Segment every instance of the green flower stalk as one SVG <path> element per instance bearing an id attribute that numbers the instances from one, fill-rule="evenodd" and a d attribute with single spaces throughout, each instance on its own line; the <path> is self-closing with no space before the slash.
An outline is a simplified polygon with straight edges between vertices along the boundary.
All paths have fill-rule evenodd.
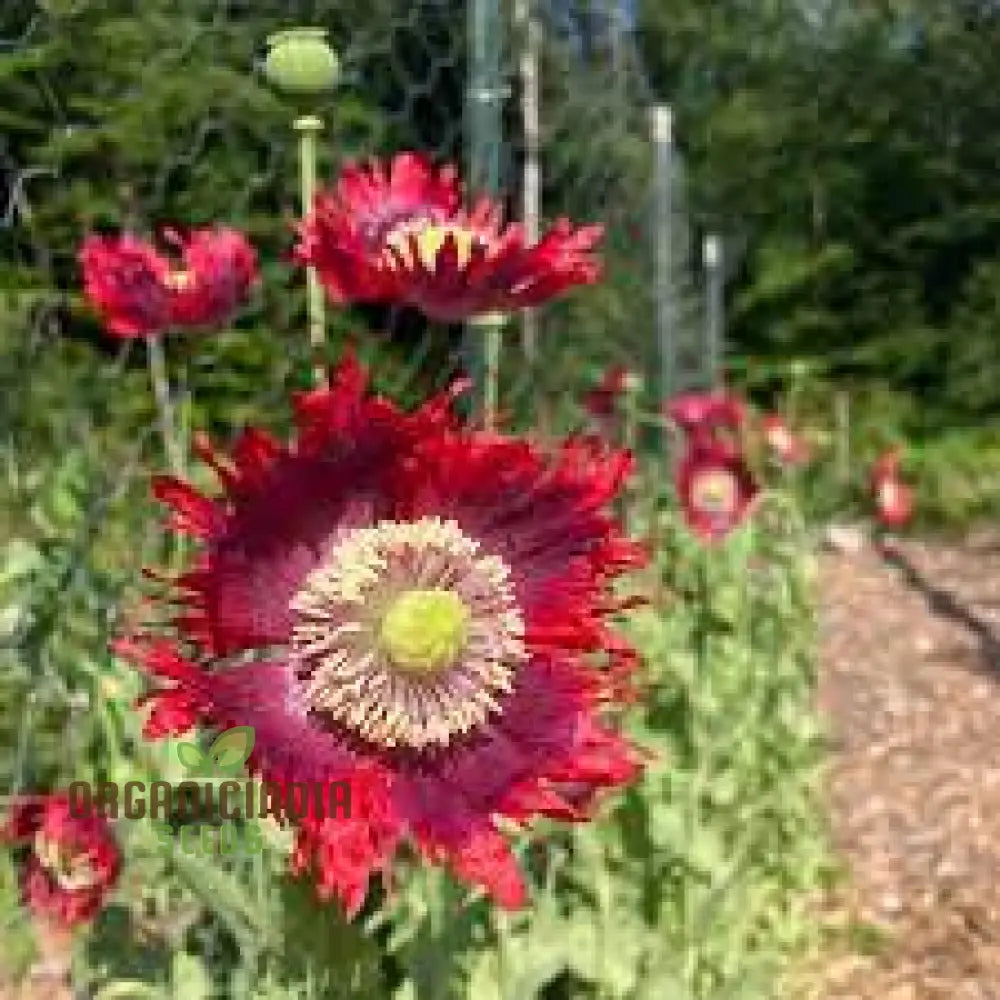
<path id="1" fill-rule="evenodd" d="M 499 381 L 503 330 L 508 317 L 501 313 L 489 313 L 470 318 L 470 324 L 483 333 L 484 341 L 483 423 L 486 430 L 495 430 L 499 403 Z"/>
<path id="2" fill-rule="evenodd" d="M 640 418 L 640 406 L 643 383 L 642 376 L 631 370 L 625 373 L 623 384 L 623 443 L 625 448 L 635 455 L 637 449 Z M 632 528 L 636 517 L 640 494 L 638 480 L 633 480 L 626 496 L 626 523 Z"/>
<path id="3" fill-rule="evenodd" d="M 315 197 L 316 181 L 317 137 L 322 128 L 322 121 L 316 116 L 303 116 L 296 120 L 293 127 L 299 133 L 300 153 L 300 183 L 302 211 L 303 217 L 310 211 Z M 326 321 L 324 297 L 316 268 L 310 265 L 306 269 L 307 291 L 307 312 L 310 344 L 314 360 L 314 379 L 318 385 L 326 385 L 326 372 L 320 360 L 325 342 Z"/>
<path id="4" fill-rule="evenodd" d="M 181 477 L 184 471 L 184 457 L 167 372 L 162 339 L 160 335 L 153 335 L 146 338 L 148 366 L 150 374 L 150 380 L 156 405 L 164 452 L 171 472 L 176 476 Z"/>
<path id="5" fill-rule="evenodd" d="M 265 76 L 278 89 L 295 98 L 310 100 L 334 86 L 339 76 L 339 60 L 327 42 L 325 28 L 299 27 L 277 32 L 268 39 L 269 52 L 264 65 Z M 312 210 L 316 189 L 317 161 L 317 137 L 323 126 L 322 120 L 313 113 L 297 117 L 292 126 L 299 136 L 301 212 L 304 218 Z M 309 338 L 314 361 L 314 379 L 318 385 L 326 385 L 325 368 L 321 362 L 326 332 L 325 303 L 316 268 L 310 264 L 306 269 L 307 283 L 307 307 Z"/>

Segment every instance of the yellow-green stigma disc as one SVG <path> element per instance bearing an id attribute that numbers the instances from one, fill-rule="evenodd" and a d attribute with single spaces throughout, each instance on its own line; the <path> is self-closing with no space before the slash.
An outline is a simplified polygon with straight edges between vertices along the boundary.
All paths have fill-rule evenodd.
<path id="1" fill-rule="evenodd" d="M 381 623 L 380 641 L 393 666 L 399 670 L 413 674 L 434 673 L 451 665 L 463 650 L 467 639 L 469 612 L 459 597 L 453 592 L 437 589 L 415 590 L 403 592 L 390 606 Z"/>

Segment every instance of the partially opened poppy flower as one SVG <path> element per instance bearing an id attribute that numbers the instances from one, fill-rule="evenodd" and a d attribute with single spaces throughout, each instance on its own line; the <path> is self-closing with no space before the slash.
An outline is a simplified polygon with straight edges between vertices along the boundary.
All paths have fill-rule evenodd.
<path id="1" fill-rule="evenodd" d="M 719 429 L 736 434 L 742 429 L 746 421 L 746 405 L 739 397 L 723 392 L 683 393 L 673 397 L 663 404 L 663 414 L 691 437 L 714 437 Z"/>
<path id="2" fill-rule="evenodd" d="M 463 206 L 463 189 L 452 166 L 435 168 L 425 156 L 405 151 L 388 162 L 346 166 L 333 190 L 319 193 L 311 213 L 300 227 L 300 240 L 295 252 L 300 263 L 314 265 L 330 297 L 337 303 L 384 303 L 416 307 L 435 320 L 452 323 L 488 313 L 507 313 L 520 308 L 539 305 L 575 286 L 593 283 L 599 278 L 600 265 L 592 253 L 602 234 L 600 225 L 576 229 L 563 217 L 533 246 L 527 246 L 521 224 L 502 225 L 500 206 L 484 197 L 468 209 Z"/>
<path id="3" fill-rule="evenodd" d="M 116 236 L 88 235 L 78 255 L 83 272 L 85 294 L 111 334 L 121 338 L 149 337 L 170 329 L 215 326 L 226 322 L 246 299 L 257 274 L 256 254 L 244 235 L 228 228 L 194 230 L 185 237 L 171 231 L 164 235 L 180 252 L 176 261 L 160 252 L 155 246 L 130 234 Z"/>
<path id="4" fill-rule="evenodd" d="M 42 797 L 27 797 L 14 803 L 5 824 L 0 830 L 0 840 L 28 846 L 29 850 L 21 872 L 21 884 L 24 903 L 33 913 L 63 927 L 72 927 L 91 920 L 103 906 L 117 882 L 121 866 L 121 854 L 106 819 L 95 811 L 82 816 L 74 815 L 67 795 L 60 793 Z"/>
<path id="5" fill-rule="evenodd" d="M 445 861 L 461 879 L 483 886 L 505 907 L 523 903 L 525 887 L 499 821 L 524 822 L 537 815 L 580 820 L 599 789 L 622 785 L 638 774 L 636 750 L 601 719 L 602 704 L 618 697 L 635 653 L 609 626 L 607 616 L 622 605 L 608 591 L 612 579 L 642 562 L 642 551 L 621 535 L 608 509 L 629 471 L 630 459 L 590 441 L 569 441 L 551 458 L 524 440 L 465 428 L 451 415 L 449 393 L 408 414 L 366 392 L 367 375 L 352 358 L 335 369 L 330 386 L 296 397 L 297 440 L 287 446 L 258 430 L 246 430 L 226 459 L 201 442 L 200 452 L 217 470 L 225 493 L 213 499 L 174 479 L 158 479 L 155 493 L 172 508 L 171 527 L 202 540 L 195 566 L 177 581 L 187 609 L 176 622 L 184 644 L 157 634 L 127 638 L 116 647 L 155 678 L 147 734 L 179 733 L 199 722 L 218 727 L 253 725 L 256 737 L 249 765 L 265 780 L 277 783 L 351 781 L 350 819 L 310 813 L 298 821 L 295 870 L 313 872 L 321 897 L 336 896 L 352 914 L 363 904 L 370 875 L 389 868 L 397 845 L 408 840 L 428 859 Z"/>
<path id="6" fill-rule="evenodd" d="M 897 528 L 904 526 L 912 517 L 914 505 L 912 488 L 902 481 L 900 468 L 901 456 L 899 448 L 894 447 L 883 453 L 874 463 L 871 474 L 871 488 L 878 520 L 886 527 Z"/>
<path id="7" fill-rule="evenodd" d="M 759 496 L 759 488 L 741 450 L 729 441 L 696 439 L 691 441 L 677 469 L 677 489 L 685 521 L 694 533 L 707 541 L 718 541 L 725 537 L 744 521 Z"/>
<path id="8" fill-rule="evenodd" d="M 792 432 L 784 418 L 778 414 L 767 414 L 762 418 L 761 425 L 765 440 L 771 452 L 780 463 L 787 466 L 800 466 L 809 460 L 810 452 L 808 443 L 801 437 Z"/>

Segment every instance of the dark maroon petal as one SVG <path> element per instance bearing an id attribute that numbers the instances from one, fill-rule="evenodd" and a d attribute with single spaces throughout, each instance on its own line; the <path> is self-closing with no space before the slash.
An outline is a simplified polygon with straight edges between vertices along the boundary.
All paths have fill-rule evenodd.
<path id="1" fill-rule="evenodd" d="M 496 811 L 513 788 L 560 759 L 573 744 L 573 734 L 585 705 L 575 673 L 554 665 L 533 661 L 521 668 L 515 691 L 506 699 L 499 717 L 474 738 L 446 751 L 433 768 L 400 767 L 396 789 L 397 810 L 423 838 L 443 843 L 461 840 L 472 823 Z"/>
<path id="2" fill-rule="evenodd" d="M 393 812 L 405 826 L 441 843 L 462 840 L 470 824 L 496 810 L 515 785 L 548 766 L 558 766 L 572 746 L 585 703 L 576 672 L 553 664 L 533 662 L 523 667 L 516 686 L 496 721 L 477 736 L 431 757 L 431 767 L 412 754 L 376 754 L 382 765 L 393 774 Z M 301 701 L 299 684 L 289 666 L 277 663 L 257 663 L 203 675 L 199 695 L 206 703 L 205 712 L 217 728 L 247 725 L 254 727 L 255 743 L 250 765 L 271 780 L 319 781 L 344 780 L 364 761 L 357 747 L 315 722 Z"/>
<path id="3" fill-rule="evenodd" d="M 342 742 L 311 720 L 300 698 L 300 686 L 290 666 L 280 663 L 256 663 L 206 675 L 204 682 L 209 703 L 208 712 L 215 725 L 221 728 L 250 725 L 255 731 L 254 749 L 250 759 L 252 767 L 272 780 L 322 781 L 346 779 L 355 767 L 355 757 Z"/>

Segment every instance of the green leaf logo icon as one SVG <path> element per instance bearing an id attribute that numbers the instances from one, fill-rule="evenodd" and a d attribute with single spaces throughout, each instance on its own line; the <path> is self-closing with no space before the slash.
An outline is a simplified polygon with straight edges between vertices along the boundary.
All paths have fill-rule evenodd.
<path id="1" fill-rule="evenodd" d="M 240 771 L 246 763 L 254 746 L 255 736 L 253 726 L 240 726 L 222 732 L 209 749 L 207 755 L 210 766 L 219 773 L 233 775 Z"/>
<path id="2" fill-rule="evenodd" d="M 178 744 L 177 749 L 177 755 L 180 762 L 188 771 L 196 771 L 205 765 L 207 758 L 195 744 L 186 742 Z"/>
<path id="3" fill-rule="evenodd" d="M 244 766 L 253 748 L 255 739 L 253 726 L 233 727 L 220 734 L 205 754 L 196 744 L 184 742 L 177 745 L 177 753 L 179 761 L 190 774 L 198 773 L 236 776 Z"/>

